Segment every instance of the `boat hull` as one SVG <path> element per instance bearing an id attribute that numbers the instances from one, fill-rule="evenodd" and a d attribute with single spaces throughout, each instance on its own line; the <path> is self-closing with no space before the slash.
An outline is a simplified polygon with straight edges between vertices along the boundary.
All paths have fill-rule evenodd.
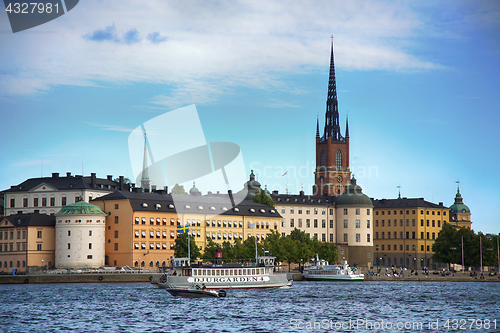
<path id="1" fill-rule="evenodd" d="M 200 298 L 209 297 L 216 298 L 220 297 L 218 292 L 214 291 L 199 290 L 174 288 L 166 288 L 166 289 L 172 296 L 179 297 L 196 298 Z"/>
<path id="2" fill-rule="evenodd" d="M 207 289 L 248 289 L 271 288 L 277 288 L 290 287 L 292 284 L 292 280 L 287 279 L 287 274 L 283 273 L 284 274 L 278 274 L 258 276 L 251 276 L 238 278 L 234 277 L 196 277 L 172 276 L 168 276 L 167 279 L 162 281 L 157 284 L 157 287 L 165 289 L 170 288 L 172 285 L 179 288 L 188 288 L 194 284 L 200 285 L 204 284 Z"/>
<path id="3" fill-rule="evenodd" d="M 311 281 L 364 281 L 364 276 L 352 276 L 347 275 L 343 276 L 306 276 L 302 277 L 306 280 Z"/>

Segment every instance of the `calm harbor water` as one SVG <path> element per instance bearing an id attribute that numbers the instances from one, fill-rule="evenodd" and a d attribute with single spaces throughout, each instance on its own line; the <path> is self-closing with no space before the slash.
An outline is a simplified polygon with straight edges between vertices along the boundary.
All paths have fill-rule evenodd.
<path id="1" fill-rule="evenodd" d="M 420 282 L 365 282 L 360 283 L 296 282 L 291 289 L 258 290 L 229 290 L 226 299 L 196 299 L 174 298 L 164 290 L 154 289 L 148 283 L 87 284 L 0 285 L 0 331 L 5 332 L 263 332 L 302 332 L 306 331 L 373 332 L 500 332 L 500 283 Z"/>

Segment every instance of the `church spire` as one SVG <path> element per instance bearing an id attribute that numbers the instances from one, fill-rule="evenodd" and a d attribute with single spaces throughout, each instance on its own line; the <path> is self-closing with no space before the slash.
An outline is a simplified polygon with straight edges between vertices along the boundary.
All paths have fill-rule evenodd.
<path id="1" fill-rule="evenodd" d="M 340 132 L 339 120 L 338 103 L 336 90 L 335 69 L 334 61 L 333 42 L 333 35 L 332 38 L 330 66 L 329 80 L 327 100 L 327 108 L 325 118 L 325 127 L 323 139 L 324 140 L 331 138 L 332 141 L 339 141 L 343 142 L 346 140 L 342 136 Z"/>
<path id="2" fill-rule="evenodd" d="M 346 132 L 345 137 L 348 138 L 349 138 L 349 133 L 348 120 L 348 116 L 346 116 Z"/>
<path id="3" fill-rule="evenodd" d="M 319 125 L 319 119 L 317 116 L 317 125 L 316 138 L 320 138 Z"/>
<path id="4" fill-rule="evenodd" d="M 146 131 L 144 129 L 144 148 L 143 167 L 141 179 L 141 187 L 144 189 L 149 189 L 150 182 L 149 177 L 148 171 L 147 156 L 147 140 Z"/>

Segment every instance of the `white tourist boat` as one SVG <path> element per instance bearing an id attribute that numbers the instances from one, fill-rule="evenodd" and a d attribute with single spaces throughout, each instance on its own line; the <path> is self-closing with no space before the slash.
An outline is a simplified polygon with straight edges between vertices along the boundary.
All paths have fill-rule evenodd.
<path id="1" fill-rule="evenodd" d="M 303 272 L 303 278 L 306 280 L 313 280 L 318 281 L 322 280 L 329 281 L 364 281 L 364 274 L 358 274 L 355 270 L 351 269 L 345 260 L 343 265 L 329 265 L 328 261 L 322 260 L 316 260 L 316 265 L 305 268 Z"/>
<path id="2" fill-rule="evenodd" d="M 241 263 L 221 263 L 220 261 L 213 264 L 204 264 L 200 263 L 190 265 L 188 258 L 175 258 L 171 259 L 171 268 L 166 274 L 153 278 L 152 282 L 155 287 L 166 289 L 173 288 L 189 288 L 205 285 L 207 289 L 242 289 L 265 288 L 275 288 L 290 287 L 292 284 L 292 280 L 286 273 L 276 272 L 279 267 L 274 265 L 275 257 L 267 256 L 257 257 L 257 262 Z"/>

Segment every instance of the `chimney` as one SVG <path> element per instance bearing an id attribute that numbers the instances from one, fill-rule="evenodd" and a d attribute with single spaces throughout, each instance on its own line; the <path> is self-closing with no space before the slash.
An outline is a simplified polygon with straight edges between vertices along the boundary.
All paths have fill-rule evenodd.
<path id="1" fill-rule="evenodd" d="M 278 190 L 273 190 L 272 194 L 274 195 L 278 195 L 279 191 L 278 193 Z"/>
<path id="2" fill-rule="evenodd" d="M 113 176 L 111 175 L 107 175 L 107 180 L 112 181 L 113 179 L 112 180 Z"/>
<path id="3" fill-rule="evenodd" d="M 228 194 L 233 208 L 235 207 L 235 204 L 234 199 L 232 194 L 232 190 L 228 190 Z"/>
<path id="4" fill-rule="evenodd" d="M 124 183 L 124 176 L 119 176 L 119 190 L 122 191 L 123 191 Z"/>
<path id="5" fill-rule="evenodd" d="M 151 188 L 151 192 L 152 192 L 156 191 L 157 187 L 156 185 L 152 185 Z"/>
<path id="6" fill-rule="evenodd" d="M 52 173 L 52 178 L 58 178 L 59 177 L 59 173 Z"/>
<path id="7" fill-rule="evenodd" d="M 96 184 L 96 173 L 91 173 L 91 185 L 90 183 L 91 188 L 95 188 Z"/>
<path id="8" fill-rule="evenodd" d="M 71 172 L 67 172 L 66 175 L 66 177 L 70 178 L 71 176 Z"/>
<path id="9" fill-rule="evenodd" d="M 300 196 L 303 197 L 304 196 L 304 192 L 302 189 L 300 192 Z"/>

